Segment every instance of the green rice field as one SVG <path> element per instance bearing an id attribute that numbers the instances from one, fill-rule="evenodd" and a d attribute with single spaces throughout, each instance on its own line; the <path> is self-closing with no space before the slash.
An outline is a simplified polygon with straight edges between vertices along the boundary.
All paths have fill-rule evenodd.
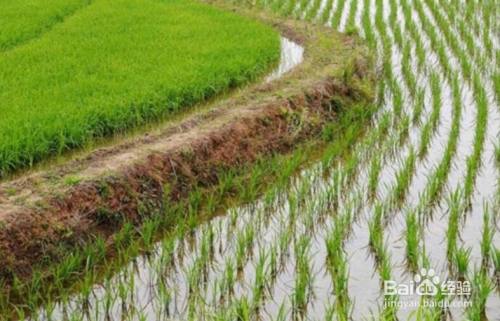
<path id="1" fill-rule="evenodd" d="M 98 137 L 105 137 L 160 118 L 263 75 L 279 58 L 279 35 L 269 27 L 197 2 L 169 0 L 161 1 L 140 0 L 122 1 L 97 0 L 93 1 L 8 1 L 0 1 L 0 177 L 15 170 L 32 165 L 43 159 L 87 144 Z"/>
<path id="2" fill-rule="evenodd" d="M 243 177 L 231 172 L 221 178 L 220 188 L 203 198 L 201 190 L 191 193 L 184 207 L 171 206 L 137 230 L 127 224 L 117 236 L 117 259 L 97 273 L 91 263 L 104 261 L 104 241 L 99 239 L 81 252 L 71 254 L 53 271 L 55 295 L 46 295 L 38 288 L 41 275 L 30 284 L 25 306 L 13 306 L 0 298 L 0 311 L 9 311 L 9 317 L 20 320 L 274 320 L 332 320 L 500 321 L 500 1 L 492 0 L 234 0 L 229 3 L 326 26 L 363 38 L 376 58 L 379 77 L 376 112 L 368 129 L 353 120 L 355 110 L 340 117 L 335 135 L 325 135 L 326 147 L 311 162 L 304 162 L 313 152 L 302 146 L 289 155 L 263 160 L 247 170 Z M 231 85 L 229 78 L 239 83 L 263 72 L 276 58 L 277 35 L 269 29 L 194 2 L 163 1 L 141 11 L 168 26 L 169 20 L 160 11 L 179 10 L 187 15 L 175 20 L 180 32 L 194 26 L 187 21 L 204 17 L 223 31 L 229 23 L 239 31 L 226 33 L 222 45 L 228 57 L 220 60 L 220 53 L 201 26 L 199 43 L 182 43 L 183 49 L 192 48 L 194 68 L 183 69 L 185 87 L 172 87 L 152 67 L 162 65 L 161 46 L 152 32 L 150 41 L 141 40 L 155 51 L 133 50 L 129 56 L 153 58 L 151 66 L 122 66 L 120 61 L 94 57 L 102 82 L 85 72 L 72 79 L 72 66 L 79 61 L 55 43 L 71 47 L 84 41 L 89 55 L 97 45 L 113 56 L 113 48 L 103 43 L 102 27 L 87 24 L 89 15 L 117 28 L 142 1 L 124 1 L 113 8 L 104 0 L 88 6 L 45 37 L 0 54 L 0 101 L 11 101 L 0 109 L 8 117 L 0 119 L 0 156 L 8 170 L 53 150 L 81 144 L 90 130 L 102 135 L 146 120 L 160 112 L 164 97 L 181 97 L 177 106 L 207 96 L 207 84 L 216 84 L 216 92 Z M 242 200 L 242 205 L 227 208 L 226 212 L 204 223 L 193 219 L 199 211 L 214 212 L 217 207 L 213 200 L 228 194 Z M 27 137 L 43 137 L 48 127 L 65 143 L 53 145 L 48 139 L 43 152 L 33 152 Z M 184 217 L 186 222 L 160 240 L 154 238 L 163 217 Z M 76 288 L 66 292 L 64 282 L 81 262 L 88 262 Z M 79 36 L 85 24 L 84 33 L 95 35 L 95 41 L 72 37 L 57 30 L 77 30 Z M 27 87 L 44 102 L 42 109 L 33 107 L 23 90 Z M 38 61 L 25 80 L 18 72 L 24 63 Z M 39 74 L 61 64 L 68 67 L 52 78 Z M 105 81 L 103 66 L 113 71 L 113 81 Z M 213 57 L 212 64 L 197 63 L 195 57 Z M 274 178 L 264 191 L 257 186 L 268 177 Z M 57 114 L 69 117 L 59 125 L 51 119 Z M 81 83 L 87 83 L 97 92 L 81 92 Z M 116 94 L 103 101 L 99 88 Z M 71 127 L 84 119 L 92 127 Z M 129 39 L 123 35 L 114 44 L 119 47 Z M 138 28 L 148 35 L 146 22 Z M 59 57 L 47 62 L 40 57 Z M 136 77 L 126 78 L 131 69 Z M 14 111 L 26 108 L 26 115 Z M 65 86 L 49 86 L 52 81 Z"/>
<path id="3" fill-rule="evenodd" d="M 1 11 L 0 20 L 2 28 L 0 30 L 0 52 L 6 51 L 38 37 L 43 33 L 48 31 L 54 26 L 63 21 L 64 19 L 90 3 L 90 1 L 84 0 L 68 0 L 32 1 L 18 1 L 6 0 L 1 3 Z"/>

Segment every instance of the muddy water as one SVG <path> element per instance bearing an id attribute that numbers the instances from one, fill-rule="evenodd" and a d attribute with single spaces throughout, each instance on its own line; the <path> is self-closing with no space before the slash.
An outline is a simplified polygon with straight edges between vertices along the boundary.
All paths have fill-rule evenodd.
<path id="1" fill-rule="evenodd" d="M 346 0 L 344 5 L 342 14 L 340 19 L 339 30 L 339 31 L 344 32 L 346 27 L 350 9 L 351 3 L 351 1 L 348 1 Z"/>
<path id="2" fill-rule="evenodd" d="M 281 44 L 281 52 L 280 61 L 278 66 L 270 75 L 266 77 L 266 83 L 277 79 L 281 77 L 303 61 L 304 48 L 298 44 L 286 38 L 282 37 L 280 40 Z"/>
<path id="3" fill-rule="evenodd" d="M 408 283 L 413 277 L 406 267 L 406 214 L 417 208 L 449 139 L 452 117 L 452 94 L 449 76 L 445 73 L 423 25 L 428 22 L 437 31 L 439 40 L 444 46 L 444 54 L 453 71 L 459 75 L 461 86 L 461 107 L 460 130 L 457 148 L 439 200 L 430 211 L 432 215 L 422 227 L 423 238 L 419 248 L 425 248 L 429 264 L 442 280 L 449 278 L 449 263 L 446 258 L 446 234 L 449 216 L 447 197 L 450 192 L 463 187 L 467 158 L 471 155 L 477 114 L 475 97 L 471 83 L 462 76 L 459 57 L 454 54 L 438 26 L 435 18 L 427 4 L 422 4 L 426 23 L 410 1 L 406 1 L 425 50 L 426 65 L 419 69 L 415 55 L 410 58 L 417 81 L 417 87 L 425 92 L 422 122 L 410 125 L 408 138 L 401 143 L 397 139 L 401 118 L 391 117 L 391 126 L 385 138 L 375 144 L 364 144 L 365 140 L 353 148 L 353 154 L 360 156 L 353 184 L 343 183 L 343 163 L 333 163 L 327 176 L 320 164 L 305 170 L 292 180 L 290 189 L 276 192 L 274 197 L 259 200 L 248 206 L 230 209 L 226 214 L 196 228 L 191 235 L 174 240 L 171 247 L 167 241 L 158 243 L 154 254 L 137 259 L 103 284 L 94 286 L 91 295 L 78 295 L 56 305 L 52 314 L 57 319 L 83 316 L 87 320 L 140 320 L 183 319 L 209 320 L 224 316 L 234 316 L 234 302 L 239 302 L 239 307 L 249 306 L 252 314 L 263 320 L 282 320 L 299 319 L 303 313 L 308 320 L 323 320 L 338 298 L 333 278 L 325 265 L 327 258 L 326 239 L 337 223 L 336 218 L 349 213 L 354 219 L 343 247 L 348 263 L 347 294 L 351 300 L 353 321 L 376 318 L 383 306 L 383 290 L 375 259 L 369 247 L 368 222 L 372 219 L 375 202 L 389 205 L 388 221 L 383 231 L 392 264 L 391 278 L 400 283 Z M 494 144 L 498 142 L 500 123 L 499 107 L 493 96 L 490 75 L 479 73 L 488 94 L 488 122 L 481 165 L 478 174 L 471 207 L 461 222 L 459 245 L 472 248 L 470 268 L 478 267 L 481 261 L 480 241 L 482 236 L 484 207 L 488 204 L 492 215 L 494 210 L 491 204 L 496 196 L 499 172 L 494 163 Z M 390 194 L 396 183 L 396 175 L 403 167 L 410 149 L 418 149 L 423 125 L 429 118 L 432 106 L 432 93 L 430 89 L 431 72 L 438 74 L 442 98 L 438 126 L 433 134 L 425 157 L 417 160 L 404 203 L 400 209 L 389 204 Z M 391 61 L 393 74 L 404 96 L 403 116 L 411 116 L 416 103 L 403 79 L 401 50 L 395 42 L 395 32 L 390 25 L 391 0 L 382 0 L 383 17 L 392 46 Z M 280 66 L 266 81 L 274 80 L 289 71 L 302 60 L 303 48 L 283 38 Z M 297 310 L 297 298 L 299 279 L 297 262 L 305 257 L 308 263 L 307 304 Z M 375 199 L 369 198 L 367 192 L 371 158 L 378 153 L 383 158 Z M 361 31 L 361 11 L 369 9 L 378 49 L 380 54 L 382 37 L 375 25 L 376 0 L 371 0 L 367 9 L 363 1 L 358 0 L 355 22 Z M 500 296 L 494 291 L 486 301 L 486 319 L 497 320 L 500 313 Z M 380 113 L 393 111 L 394 92 L 387 85 Z M 344 30 L 352 3 L 347 0 L 341 15 L 340 30 Z M 463 320 L 464 308 L 452 308 L 447 318 L 451 320 Z M 402 320 L 411 319 L 416 308 L 400 308 L 397 316 Z M 415 45 L 406 24 L 402 22 L 400 26 L 405 42 Z M 450 31 L 459 42 L 461 48 L 465 48 L 458 28 L 451 26 Z M 396 17 L 403 21 L 403 0 L 398 0 Z M 500 248 L 500 229 L 498 225 L 493 244 Z M 474 71 L 480 69 L 475 57 L 464 57 L 471 60 Z M 399 298 L 407 302 L 418 300 L 417 295 Z M 328 25 L 339 3 L 334 0 Z M 334 210 L 329 206 L 332 199 L 337 200 L 339 206 Z M 374 132 L 382 117 L 375 116 Z M 40 312 L 40 318 L 44 319 L 46 309 Z M 322 0 L 319 12 L 326 9 Z M 493 42 L 495 50 L 499 49 L 498 42 Z M 301 244 L 306 246 L 305 252 L 300 250 Z M 312 1 L 305 8 L 311 11 Z M 259 287 L 260 276 L 265 284 Z M 481 38 L 474 41 L 482 45 Z"/>

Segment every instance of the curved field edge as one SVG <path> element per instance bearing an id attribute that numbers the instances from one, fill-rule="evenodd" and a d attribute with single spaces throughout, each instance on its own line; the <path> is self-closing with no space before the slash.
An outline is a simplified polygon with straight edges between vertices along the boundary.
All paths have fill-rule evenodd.
<path id="1" fill-rule="evenodd" d="M 148 123 L 164 119 L 199 102 L 258 78 L 267 72 L 279 59 L 279 35 L 269 27 L 252 20 L 200 3 L 188 0 L 139 0 L 125 1 L 96 0 L 38 38 L 24 45 L 0 54 L 0 178 L 18 170 L 28 168 L 52 156 L 61 155 L 89 144 L 102 137 L 110 137 Z"/>
<path id="2" fill-rule="evenodd" d="M 218 171 L 219 180 L 214 185 L 194 184 L 186 196 L 179 200 L 164 199 L 159 203 L 142 205 L 141 215 L 145 215 L 141 222 L 117 219 L 121 227 L 114 232 L 112 237 L 100 234 L 87 239 L 82 245 L 75 246 L 64 243 L 59 246 L 57 250 L 60 254 L 57 261 L 50 261 L 42 265 L 36 264 L 29 277 L 17 275 L 12 283 L 7 282 L 1 283 L 6 285 L 0 293 L 0 315 L 6 320 L 20 320 L 19 316 L 36 315 L 40 307 L 44 307 L 82 291 L 95 284 L 101 284 L 115 275 L 129 263 L 142 255 L 155 254 L 159 242 L 169 242 L 178 237 L 189 235 L 201 224 L 231 208 L 250 203 L 262 196 L 271 200 L 289 187 L 290 181 L 300 170 L 318 159 L 319 151 L 329 150 L 327 160 L 349 157 L 350 147 L 366 132 L 366 125 L 375 110 L 374 105 L 358 105 L 339 115 L 339 119 L 324 126 L 319 136 L 297 144 L 292 151 L 267 155 L 248 164 Z M 170 191 L 169 184 L 164 186 L 163 193 Z"/>
<path id="3" fill-rule="evenodd" d="M 257 18 L 273 25 L 288 37 L 303 44 L 305 51 L 304 62 L 283 78 L 272 83 L 251 86 L 221 102 L 217 102 L 211 110 L 194 115 L 154 136 L 141 137 L 112 148 L 95 151 L 83 159 L 73 161 L 59 169 L 34 174 L 0 186 L 1 211 L 0 222 L 0 276 L 5 289 L 10 289 L 14 280 L 28 280 L 35 272 L 37 283 L 41 275 L 55 276 L 62 261 L 65 270 L 68 254 L 97 238 L 104 241 L 105 247 L 112 249 L 119 231 L 128 226 L 139 226 L 158 212 L 169 229 L 184 221 L 189 222 L 202 214 L 187 210 L 201 190 L 213 190 L 222 185 L 227 172 L 247 174 L 247 169 L 257 163 L 274 155 L 289 153 L 295 147 L 306 142 L 312 146 L 323 136 L 345 143 L 341 129 L 347 124 L 360 130 L 367 122 L 374 110 L 372 103 L 374 96 L 374 68 L 367 49 L 355 38 L 342 35 L 322 27 L 311 27 L 295 21 L 278 21 L 261 14 Z M 256 179 L 253 192 L 241 198 L 248 202 L 267 180 Z M 165 211 L 181 205 L 183 215 L 173 218 L 165 217 Z M 218 195 L 218 199 L 239 197 L 234 186 Z M 257 17 L 255 13 L 241 10 L 246 15 Z M 273 175 L 283 175 L 279 166 Z M 81 269 L 81 264 L 74 261 L 76 270 Z M 263 177 L 272 178 L 272 172 Z M 246 179 L 241 181 L 244 185 L 249 183 Z M 185 217 L 192 212 L 194 217 Z"/>
<path id="4" fill-rule="evenodd" d="M 0 39 L 0 53 L 13 49 L 30 41 L 36 39 L 52 29 L 56 25 L 65 19 L 91 3 L 91 0 L 50 0 L 46 1 L 28 0 L 21 1 L 15 0 L 7 0 L 0 3 Z"/>

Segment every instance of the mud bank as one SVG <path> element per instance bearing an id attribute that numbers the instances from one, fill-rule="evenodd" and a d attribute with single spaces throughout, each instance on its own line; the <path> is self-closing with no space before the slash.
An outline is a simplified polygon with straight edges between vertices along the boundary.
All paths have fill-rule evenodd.
<path id="1" fill-rule="evenodd" d="M 63 256 L 61 252 L 82 245 L 98 236 L 105 238 L 108 244 L 113 244 L 113 233 L 119 230 L 126 221 L 139 225 L 147 217 L 150 209 L 161 208 L 165 201 L 176 202 L 185 198 L 194 187 L 216 185 L 223 170 L 248 166 L 260 158 L 290 151 L 295 145 L 317 137 L 325 124 L 334 122 L 338 113 L 356 104 L 368 104 L 373 100 L 374 68 L 367 51 L 356 38 L 344 36 L 326 28 L 309 26 L 298 22 L 273 20 L 250 12 L 239 12 L 261 19 L 277 28 L 286 37 L 302 45 L 304 49 L 304 62 L 280 79 L 247 87 L 228 98 L 212 103 L 209 107 L 187 116 L 176 123 L 165 125 L 154 132 L 126 140 L 109 147 L 101 148 L 57 166 L 2 183 L 0 187 L 0 278 L 4 284 L 9 284 L 14 276 L 29 277 L 35 267 L 56 263 Z"/>

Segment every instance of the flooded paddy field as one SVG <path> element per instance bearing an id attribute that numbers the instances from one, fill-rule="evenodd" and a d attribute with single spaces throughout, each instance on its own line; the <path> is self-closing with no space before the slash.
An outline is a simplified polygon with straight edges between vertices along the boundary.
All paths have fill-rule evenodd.
<path id="1" fill-rule="evenodd" d="M 376 55 L 381 78 L 377 96 L 378 111 L 368 132 L 339 155 L 335 136 L 308 167 L 294 174 L 288 170 L 302 154 L 300 150 L 278 165 L 288 183 L 271 187 L 255 201 L 228 209 L 221 215 L 158 241 L 152 241 L 147 226 L 141 234 L 152 249 L 124 265 L 111 276 L 97 282 L 91 277 L 72 294 L 43 305 L 33 316 L 23 316 L 20 308 L 19 319 L 31 320 L 500 320 L 500 165 L 499 44 L 498 1 L 409 0 L 276 0 L 256 2 L 253 7 L 331 27 L 347 33 L 359 33 Z M 287 72 L 302 56 L 301 48 L 282 38 L 282 71 Z M 249 191 L 260 175 L 257 169 L 246 183 Z M 269 80 L 281 75 L 278 70 Z"/>
<path id="2" fill-rule="evenodd" d="M 500 314 L 500 299 L 498 293 L 499 209 L 499 135 L 500 125 L 498 80 L 499 70 L 499 49 L 498 2 L 377 0 L 355 1 L 257 1 L 256 6 L 316 23 L 325 24 L 342 32 L 359 33 L 377 54 L 382 78 L 378 99 L 380 110 L 374 121 L 372 132 L 388 127 L 387 133 L 371 146 L 361 144 L 354 147 L 351 159 L 329 165 L 336 168 L 355 167 L 356 176 L 346 188 L 341 188 L 339 208 L 330 212 L 337 220 L 344 207 L 355 219 L 344 242 L 341 246 L 347 267 L 345 286 L 348 305 L 344 313 L 333 309 L 334 319 L 408 319 L 497 320 Z M 428 297 L 403 293 L 397 297 L 388 296 L 384 281 L 407 284 L 431 270 L 442 281 L 472 286 L 463 297 L 445 292 L 429 297 L 436 302 L 437 308 L 425 308 Z M 311 300 L 312 310 L 305 314 L 316 320 L 319 314 L 313 312 L 318 305 L 327 307 L 326 297 L 338 303 L 344 302 L 335 289 L 335 276 L 331 276 L 328 296 Z M 324 236 L 318 241 L 324 248 L 316 250 L 308 262 L 320 261 L 319 275 L 325 275 L 328 270 L 328 239 Z M 326 313 L 321 312 L 318 319 L 328 319 Z M 293 285 L 289 292 L 289 299 L 293 298 Z M 301 276 L 296 270 L 295 280 Z"/>

